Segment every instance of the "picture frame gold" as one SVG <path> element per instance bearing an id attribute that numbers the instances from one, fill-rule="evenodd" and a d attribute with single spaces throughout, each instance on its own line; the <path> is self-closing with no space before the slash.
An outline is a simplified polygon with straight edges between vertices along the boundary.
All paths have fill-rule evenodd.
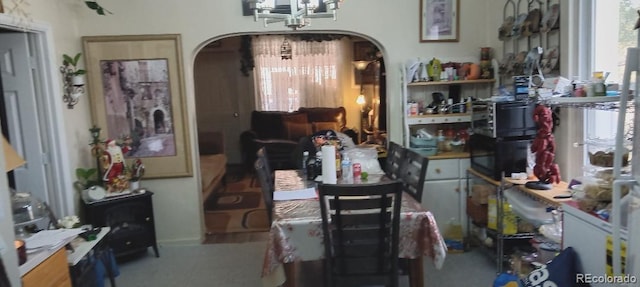
<path id="1" fill-rule="evenodd" d="M 87 83 L 93 124 L 105 131 L 102 135 L 108 139 L 121 139 L 128 136 L 133 140 L 132 150 L 124 157 L 128 161 L 138 158 L 142 160 L 145 166 L 144 178 L 189 177 L 193 175 L 186 108 L 185 90 L 181 44 L 181 36 L 177 34 L 155 35 L 87 36 L 82 37 L 87 76 Z"/>
<path id="2" fill-rule="evenodd" d="M 459 8 L 460 10 L 459 0 L 420 0 L 420 42 L 459 42 Z"/>

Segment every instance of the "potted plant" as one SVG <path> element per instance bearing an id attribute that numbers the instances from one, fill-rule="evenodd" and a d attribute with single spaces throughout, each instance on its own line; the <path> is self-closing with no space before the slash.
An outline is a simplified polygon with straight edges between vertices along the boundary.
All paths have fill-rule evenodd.
<path id="1" fill-rule="evenodd" d="M 63 54 L 63 67 L 67 72 L 71 78 L 72 85 L 77 86 L 84 86 L 84 75 L 86 74 L 86 70 L 77 68 L 77 66 L 81 57 L 81 53 L 77 53 L 74 57 L 72 57 L 66 54 Z"/>
<path id="2" fill-rule="evenodd" d="M 95 10 L 98 15 L 106 15 L 105 12 L 112 14 L 111 12 L 107 10 L 95 1 L 84 1 L 87 7 L 92 10 Z"/>
<path id="3" fill-rule="evenodd" d="M 141 160 L 139 159 L 135 159 L 132 163 L 129 168 L 130 178 L 130 188 L 131 190 L 135 190 L 140 188 L 140 184 L 139 183 L 141 178 L 144 174 L 145 168 Z"/>
<path id="4" fill-rule="evenodd" d="M 76 173 L 77 181 L 75 182 L 76 188 L 81 191 L 88 188 L 93 187 L 91 186 L 101 185 L 101 183 L 98 179 L 97 174 L 97 168 L 87 168 L 89 169 L 81 168 L 77 168 Z"/>
<path id="5" fill-rule="evenodd" d="M 106 192 L 102 186 L 102 182 L 100 180 L 98 176 L 98 168 L 91 168 L 87 169 L 81 168 L 76 168 L 76 176 L 78 180 L 74 183 L 76 188 L 81 194 L 82 199 L 86 202 L 96 201 L 102 199 L 106 196 Z"/>

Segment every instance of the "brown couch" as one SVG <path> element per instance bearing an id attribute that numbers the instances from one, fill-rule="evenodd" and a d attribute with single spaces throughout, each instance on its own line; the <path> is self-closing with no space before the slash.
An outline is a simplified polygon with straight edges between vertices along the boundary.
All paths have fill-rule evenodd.
<path id="1" fill-rule="evenodd" d="M 344 107 L 332 108 L 320 107 L 301 108 L 293 112 L 267 111 L 253 111 L 251 117 L 251 129 L 242 133 L 241 138 L 243 160 L 248 170 L 252 170 L 256 157 L 256 152 L 260 147 L 265 146 L 271 167 L 275 169 L 291 169 L 300 166 L 294 159 L 298 158 L 294 153 L 301 138 L 310 135 L 319 130 L 333 130 L 345 133 L 351 137 L 357 142 L 357 132 L 346 127 L 346 111 Z"/>
<path id="2" fill-rule="evenodd" d="M 224 153 L 223 137 L 221 132 L 200 132 L 198 135 L 200 166 L 200 170 L 202 189 L 203 204 L 217 188 L 224 185 L 226 170 L 227 159 Z"/>

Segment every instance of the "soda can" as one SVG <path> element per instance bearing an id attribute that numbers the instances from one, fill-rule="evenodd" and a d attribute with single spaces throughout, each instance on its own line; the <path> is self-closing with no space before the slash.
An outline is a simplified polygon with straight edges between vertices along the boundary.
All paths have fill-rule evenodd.
<path id="1" fill-rule="evenodd" d="M 352 167 L 353 169 L 353 178 L 355 179 L 359 179 L 361 175 L 361 164 L 359 163 L 354 163 Z"/>

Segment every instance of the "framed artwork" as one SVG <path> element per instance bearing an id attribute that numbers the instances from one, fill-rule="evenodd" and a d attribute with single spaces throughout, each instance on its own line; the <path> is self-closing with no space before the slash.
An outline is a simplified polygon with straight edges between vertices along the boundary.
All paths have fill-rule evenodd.
<path id="1" fill-rule="evenodd" d="M 82 38 L 87 74 L 87 82 L 93 123 L 101 128 L 106 139 L 116 139 L 131 138 L 131 150 L 125 155 L 126 159 L 140 158 L 145 166 L 145 178 L 187 177 L 192 175 L 192 170 L 185 93 L 180 35 L 172 34 L 166 35 L 116 36 L 87 36 Z"/>
<path id="2" fill-rule="evenodd" d="M 420 42 L 457 42 L 459 37 L 459 0 L 420 0 Z"/>

